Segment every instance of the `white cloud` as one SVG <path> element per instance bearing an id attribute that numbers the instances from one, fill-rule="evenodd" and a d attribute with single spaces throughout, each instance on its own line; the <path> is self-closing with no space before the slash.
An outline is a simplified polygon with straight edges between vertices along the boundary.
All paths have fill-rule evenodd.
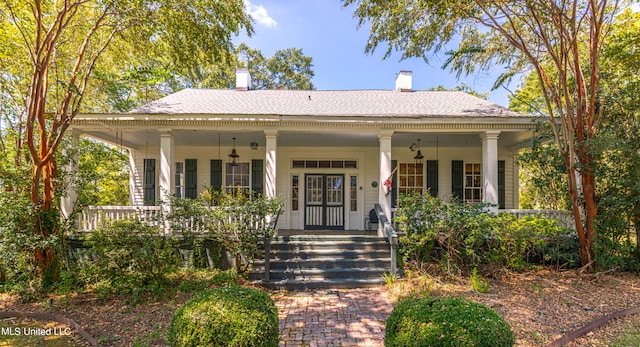
<path id="1" fill-rule="evenodd" d="M 261 5 L 255 5 L 250 2 L 246 0 L 245 3 L 247 11 L 256 22 L 267 27 L 274 27 L 278 24 L 273 18 L 269 16 L 266 9 Z"/>

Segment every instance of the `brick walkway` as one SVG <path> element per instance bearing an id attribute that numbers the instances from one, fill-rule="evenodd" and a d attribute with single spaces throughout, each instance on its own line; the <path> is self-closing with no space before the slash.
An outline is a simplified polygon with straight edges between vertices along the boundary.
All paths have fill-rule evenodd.
<path id="1" fill-rule="evenodd" d="M 273 295 L 279 313 L 280 331 L 280 347 L 303 346 L 384 346 L 385 322 L 394 306 L 384 288 L 365 288 L 358 289 L 317 290 L 298 292 L 280 292 Z"/>

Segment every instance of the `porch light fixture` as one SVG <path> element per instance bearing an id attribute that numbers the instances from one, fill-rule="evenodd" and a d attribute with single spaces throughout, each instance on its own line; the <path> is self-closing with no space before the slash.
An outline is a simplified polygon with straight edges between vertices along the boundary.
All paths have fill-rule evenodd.
<path id="1" fill-rule="evenodd" d="M 420 143 L 421 139 L 417 139 L 418 144 L 416 145 L 417 151 L 417 153 L 414 159 L 416 163 L 421 163 L 421 162 L 424 158 L 424 157 L 421 153 L 420 147 Z"/>
<path id="2" fill-rule="evenodd" d="M 257 142 L 254 141 L 250 143 L 250 149 L 253 150 L 257 150 L 258 146 L 259 146 Z"/>
<path id="3" fill-rule="evenodd" d="M 231 165 L 234 166 L 238 166 L 238 164 L 237 159 L 238 161 L 239 156 L 236 151 L 235 144 L 236 139 L 237 138 L 233 137 L 233 147 L 232 151 L 229 155 L 229 156 L 231 159 Z"/>

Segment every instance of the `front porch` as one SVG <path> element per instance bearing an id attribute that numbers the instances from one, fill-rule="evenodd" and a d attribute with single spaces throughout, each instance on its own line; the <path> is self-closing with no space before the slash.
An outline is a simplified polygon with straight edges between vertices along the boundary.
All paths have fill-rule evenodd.
<path id="1" fill-rule="evenodd" d="M 158 226 L 163 226 L 162 217 L 162 210 L 161 206 L 86 206 L 79 213 L 76 220 L 75 225 L 80 232 L 89 232 L 99 227 L 106 225 L 109 221 L 131 219 L 141 221 L 149 225 Z M 285 237 L 299 235 L 313 236 L 316 235 L 329 235 L 333 236 L 346 235 L 371 236 L 378 236 L 379 223 L 374 223 L 374 228 L 371 230 L 328 230 L 285 229 L 279 228 L 277 232 L 277 236 Z M 512 214 L 518 218 L 535 215 L 544 217 L 558 221 L 562 226 L 569 228 L 574 228 L 572 215 L 569 211 L 557 210 L 531 210 L 509 209 L 497 209 L 497 213 L 504 212 Z"/>
<path id="2" fill-rule="evenodd" d="M 256 261 L 250 279 L 256 280 L 271 288 L 294 290 L 314 288 L 347 288 L 383 285 L 382 273 L 398 274 L 397 259 L 398 234 L 392 223 L 387 219 L 381 206 L 376 204 L 375 209 L 378 220 L 375 230 L 359 230 L 279 229 L 273 239 L 265 241 L 265 258 Z M 113 220 L 135 219 L 148 224 L 166 228 L 170 232 L 164 219 L 161 206 L 92 206 L 84 209 L 78 217 L 77 224 L 79 231 L 89 232 Z M 497 210 L 512 214 L 519 218 L 534 215 L 555 219 L 568 228 L 573 224 L 569 211 Z"/>

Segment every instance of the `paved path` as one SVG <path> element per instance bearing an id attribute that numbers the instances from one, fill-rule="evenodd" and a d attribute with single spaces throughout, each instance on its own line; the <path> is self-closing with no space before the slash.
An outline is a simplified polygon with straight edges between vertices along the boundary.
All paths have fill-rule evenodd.
<path id="1" fill-rule="evenodd" d="M 363 288 L 359 289 L 318 290 L 298 292 L 281 292 L 273 295 L 279 313 L 280 333 L 280 347 L 303 346 L 384 346 L 385 321 L 394 307 L 392 302 L 384 288 Z"/>

